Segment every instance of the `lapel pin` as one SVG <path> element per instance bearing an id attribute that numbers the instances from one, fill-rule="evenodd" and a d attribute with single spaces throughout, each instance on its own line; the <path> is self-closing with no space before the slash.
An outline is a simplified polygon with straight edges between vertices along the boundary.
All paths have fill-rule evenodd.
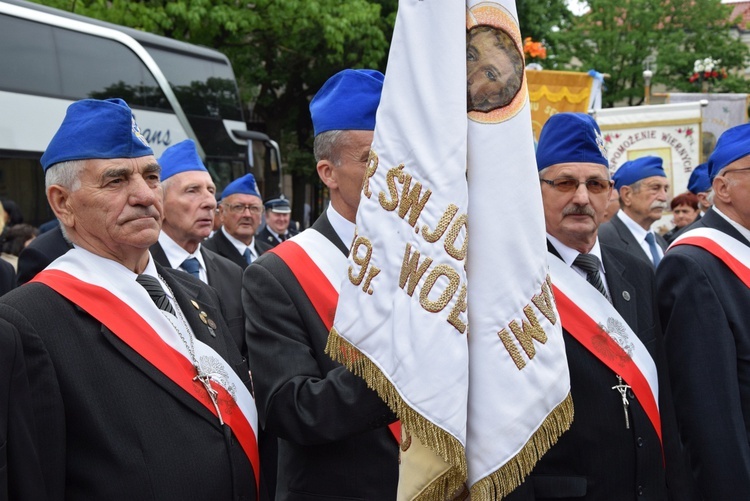
<path id="1" fill-rule="evenodd" d="M 200 309 L 200 308 L 197 302 L 196 301 L 191 299 L 191 303 L 196 309 Z"/>
<path id="2" fill-rule="evenodd" d="M 623 291 L 622 293 L 622 297 L 627 301 L 631 300 L 630 299 L 630 295 L 628 291 Z"/>

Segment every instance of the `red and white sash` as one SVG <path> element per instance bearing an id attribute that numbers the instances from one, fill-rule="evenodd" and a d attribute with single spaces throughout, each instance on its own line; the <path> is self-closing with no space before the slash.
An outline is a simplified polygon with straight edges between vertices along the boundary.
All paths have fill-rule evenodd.
<path id="1" fill-rule="evenodd" d="M 159 309 L 150 298 L 146 290 L 135 281 L 135 274 L 118 263 L 101 257 L 79 248 L 73 248 L 35 277 L 33 281 L 43 283 L 81 308 L 104 325 L 131 348 L 205 407 L 218 418 L 214 405 L 202 383 L 194 379 L 196 372 L 187 349 L 174 328 L 179 328 L 183 337 L 192 336 L 176 317 Z M 209 374 L 212 388 L 218 392 L 217 401 L 224 423 L 230 427 L 252 465 L 257 487 L 259 483 L 259 460 L 257 444 L 257 412 L 253 397 L 239 377 L 218 353 L 195 337 L 194 352 L 199 364 Z M 146 270 L 157 277 L 156 269 L 151 258 Z M 128 298 L 127 303 L 120 298 Z"/>
<path id="2" fill-rule="evenodd" d="M 278 256 L 290 269 L 315 309 L 328 332 L 332 329 L 339 296 L 340 287 L 348 268 L 348 259 L 334 244 L 319 232 L 311 228 L 302 232 L 268 251 Z M 400 421 L 389 424 L 389 428 L 398 442 L 401 436 Z"/>
<path id="3" fill-rule="evenodd" d="M 692 245 L 705 249 L 725 263 L 746 286 L 750 287 L 750 248 L 741 242 L 727 234 L 716 229 L 703 227 L 689 230 L 677 238 L 670 246 L 668 250 L 678 245 Z"/>
<path id="4" fill-rule="evenodd" d="M 608 300 L 562 260 L 550 253 L 548 259 L 554 294 L 563 328 L 595 356 L 626 382 L 630 386 L 661 440 L 661 424 L 658 404 L 659 400 L 658 374 L 655 363 L 644 345 L 617 311 Z"/>

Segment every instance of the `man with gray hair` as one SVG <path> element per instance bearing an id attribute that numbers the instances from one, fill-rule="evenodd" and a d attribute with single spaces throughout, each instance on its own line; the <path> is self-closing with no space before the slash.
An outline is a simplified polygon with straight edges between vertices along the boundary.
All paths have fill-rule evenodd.
<path id="1" fill-rule="evenodd" d="M 249 374 L 222 315 L 216 291 L 188 274 L 159 266 L 152 258 L 148 248 L 158 240 L 163 214 L 160 168 L 126 103 L 120 99 L 97 100 L 89 99 L 73 103 L 41 159 L 46 174 L 47 198 L 73 248 L 52 263 L 31 281 L 0 298 L 0 316 L 18 330 L 28 371 L 35 426 L 39 436 L 39 456 L 48 499 L 231 500 L 257 499 L 258 464 L 255 404 L 249 390 Z"/>
<path id="2" fill-rule="evenodd" d="M 661 218 L 663 212 L 667 207 L 667 193 L 669 185 L 662 163 L 662 159 L 654 156 L 646 156 L 624 163 L 613 175 L 614 187 L 619 193 L 621 210 L 599 228 L 599 238 L 603 243 L 630 253 L 648 262 L 655 268 L 659 263 L 667 246 L 666 241 L 659 235 L 652 231 L 651 225 Z"/>

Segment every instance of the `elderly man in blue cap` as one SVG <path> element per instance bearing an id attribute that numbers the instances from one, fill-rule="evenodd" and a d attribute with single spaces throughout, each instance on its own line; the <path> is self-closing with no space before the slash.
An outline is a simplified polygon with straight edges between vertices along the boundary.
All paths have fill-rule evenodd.
<path id="1" fill-rule="evenodd" d="M 621 209 L 606 223 L 600 227 L 599 236 L 602 242 L 630 253 L 651 263 L 652 267 L 657 267 L 663 256 L 668 243 L 651 229 L 651 225 L 661 218 L 664 210 L 668 207 L 667 196 L 669 185 L 661 158 L 654 156 L 646 156 L 624 163 L 613 175 L 614 186 L 619 192 Z"/>
<path id="2" fill-rule="evenodd" d="M 673 242 L 657 271 L 657 294 L 660 314 L 665 330 L 665 340 L 676 409 L 681 435 L 703 499 L 750 499 L 750 372 L 750 198 L 750 123 L 727 130 L 720 138 L 707 164 L 714 194 L 714 206 L 697 222 Z"/>
<path id="3" fill-rule="evenodd" d="M 273 247 L 297 234 L 298 233 L 297 224 L 291 225 L 291 206 L 286 198 L 281 197 L 266 201 L 264 204 L 265 208 L 266 224 L 262 230 L 257 235 L 259 239 L 267 243 Z"/>
<path id="4" fill-rule="evenodd" d="M 689 178 L 687 189 L 689 191 L 697 196 L 699 200 L 699 204 L 701 212 L 698 219 L 712 206 L 711 194 L 712 192 L 711 182 L 708 170 L 708 162 L 699 165 L 693 170 Z"/>
<path id="5" fill-rule="evenodd" d="M 161 168 L 161 179 L 164 196 L 164 216 L 158 242 L 151 246 L 150 251 L 155 260 L 163 266 L 183 270 L 215 288 L 222 302 L 223 315 L 232 332 L 234 340 L 244 357 L 247 353 L 244 331 L 244 318 L 240 296 L 242 280 L 242 268 L 236 264 L 201 245 L 212 229 L 216 206 L 214 182 L 199 156 L 193 140 L 187 139 L 166 149 L 158 161 Z"/>
<path id="6" fill-rule="evenodd" d="M 244 269 L 272 246 L 254 236 L 260 225 L 263 208 L 263 203 L 254 176 L 249 173 L 229 183 L 222 193 L 221 200 L 219 204 L 219 214 L 222 226 L 205 243 L 205 247 L 232 261 Z"/>
<path id="7" fill-rule="evenodd" d="M 160 167 L 126 103 L 120 99 L 78 101 L 72 104 L 41 160 L 45 172 L 48 200 L 73 248 L 50 264 L 34 280 L 0 299 L 0 316 L 19 331 L 28 373 L 47 499 L 218 499 L 233 500 L 256 499 L 258 464 L 255 425 L 256 416 L 247 367 L 231 338 L 215 290 L 184 272 L 161 267 L 152 258 L 148 249 L 158 240 L 163 214 Z"/>
<path id="8" fill-rule="evenodd" d="M 345 258 L 355 235 L 355 221 L 384 78 L 381 73 L 370 70 L 344 70 L 330 78 L 313 98 L 310 107 L 315 133 L 314 149 L 319 177 L 329 190 L 331 203 L 312 227 L 278 245 L 247 268 L 243 283 L 243 303 L 245 308 L 250 358 L 262 427 L 279 437 L 277 499 L 281 501 L 314 499 L 327 500 L 357 499 L 392 500 L 396 498 L 398 475 L 398 443 L 387 425 L 396 419 L 387 406 L 364 381 L 333 360 L 325 351 L 338 297 L 338 288 L 346 274 Z"/>
<path id="9" fill-rule="evenodd" d="M 623 500 L 647 499 L 660 500 L 675 499 L 677 483 L 673 472 L 683 471 L 679 454 L 669 392 L 660 389 L 663 353 L 658 342 L 658 319 L 653 296 L 654 276 L 648 264 L 626 252 L 601 244 L 596 235 L 612 188 L 604 143 L 596 122 L 589 115 L 578 113 L 559 113 L 548 119 L 541 132 L 537 155 L 551 269 L 559 268 L 566 273 L 555 273 L 555 280 L 564 280 L 568 297 L 580 311 L 571 316 L 560 310 L 576 418 L 570 428 L 539 461 L 525 482 L 507 498 L 513 501 L 542 499 Z M 590 318 L 595 329 L 589 329 L 583 322 L 570 322 L 571 318 Z M 614 365 L 610 357 L 611 350 L 619 351 L 618 361 Z M 593 339 L 603 333 L 613 337 Z M 596 325 L 607 325 L 604 332 Z M 606 341 L 615 345 L 605 349 Z"/>

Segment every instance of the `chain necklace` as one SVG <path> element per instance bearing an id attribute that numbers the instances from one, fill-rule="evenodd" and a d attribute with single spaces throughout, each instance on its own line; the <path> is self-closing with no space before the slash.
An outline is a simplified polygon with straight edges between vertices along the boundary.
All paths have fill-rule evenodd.
<path id="1" fill-rule="evenodd" d="M 213 388 L 210 383 L 211 379 L 209 374 L 205 373 L 198 362 L 195 352 L 194 341 L 195 337 L 189 325 L 186 320 L 171 288 L 161 275 L 158 275 L 159 280 L 166 288 L 174 303 L 176 315 L 181 321 L 184 326 L 189 337 L 189 343 L 185 338 L 180 330 L 172 321 L 169 314 L 163 315 L 172 326 L 177 333 L 187 350 L 197 374 L 192 380 L 200 382 L 205 388 L 213 404 L 219 419 L 221 425 L 224 424 L 221 412 L 218 403 L 218 391 Z"/>

